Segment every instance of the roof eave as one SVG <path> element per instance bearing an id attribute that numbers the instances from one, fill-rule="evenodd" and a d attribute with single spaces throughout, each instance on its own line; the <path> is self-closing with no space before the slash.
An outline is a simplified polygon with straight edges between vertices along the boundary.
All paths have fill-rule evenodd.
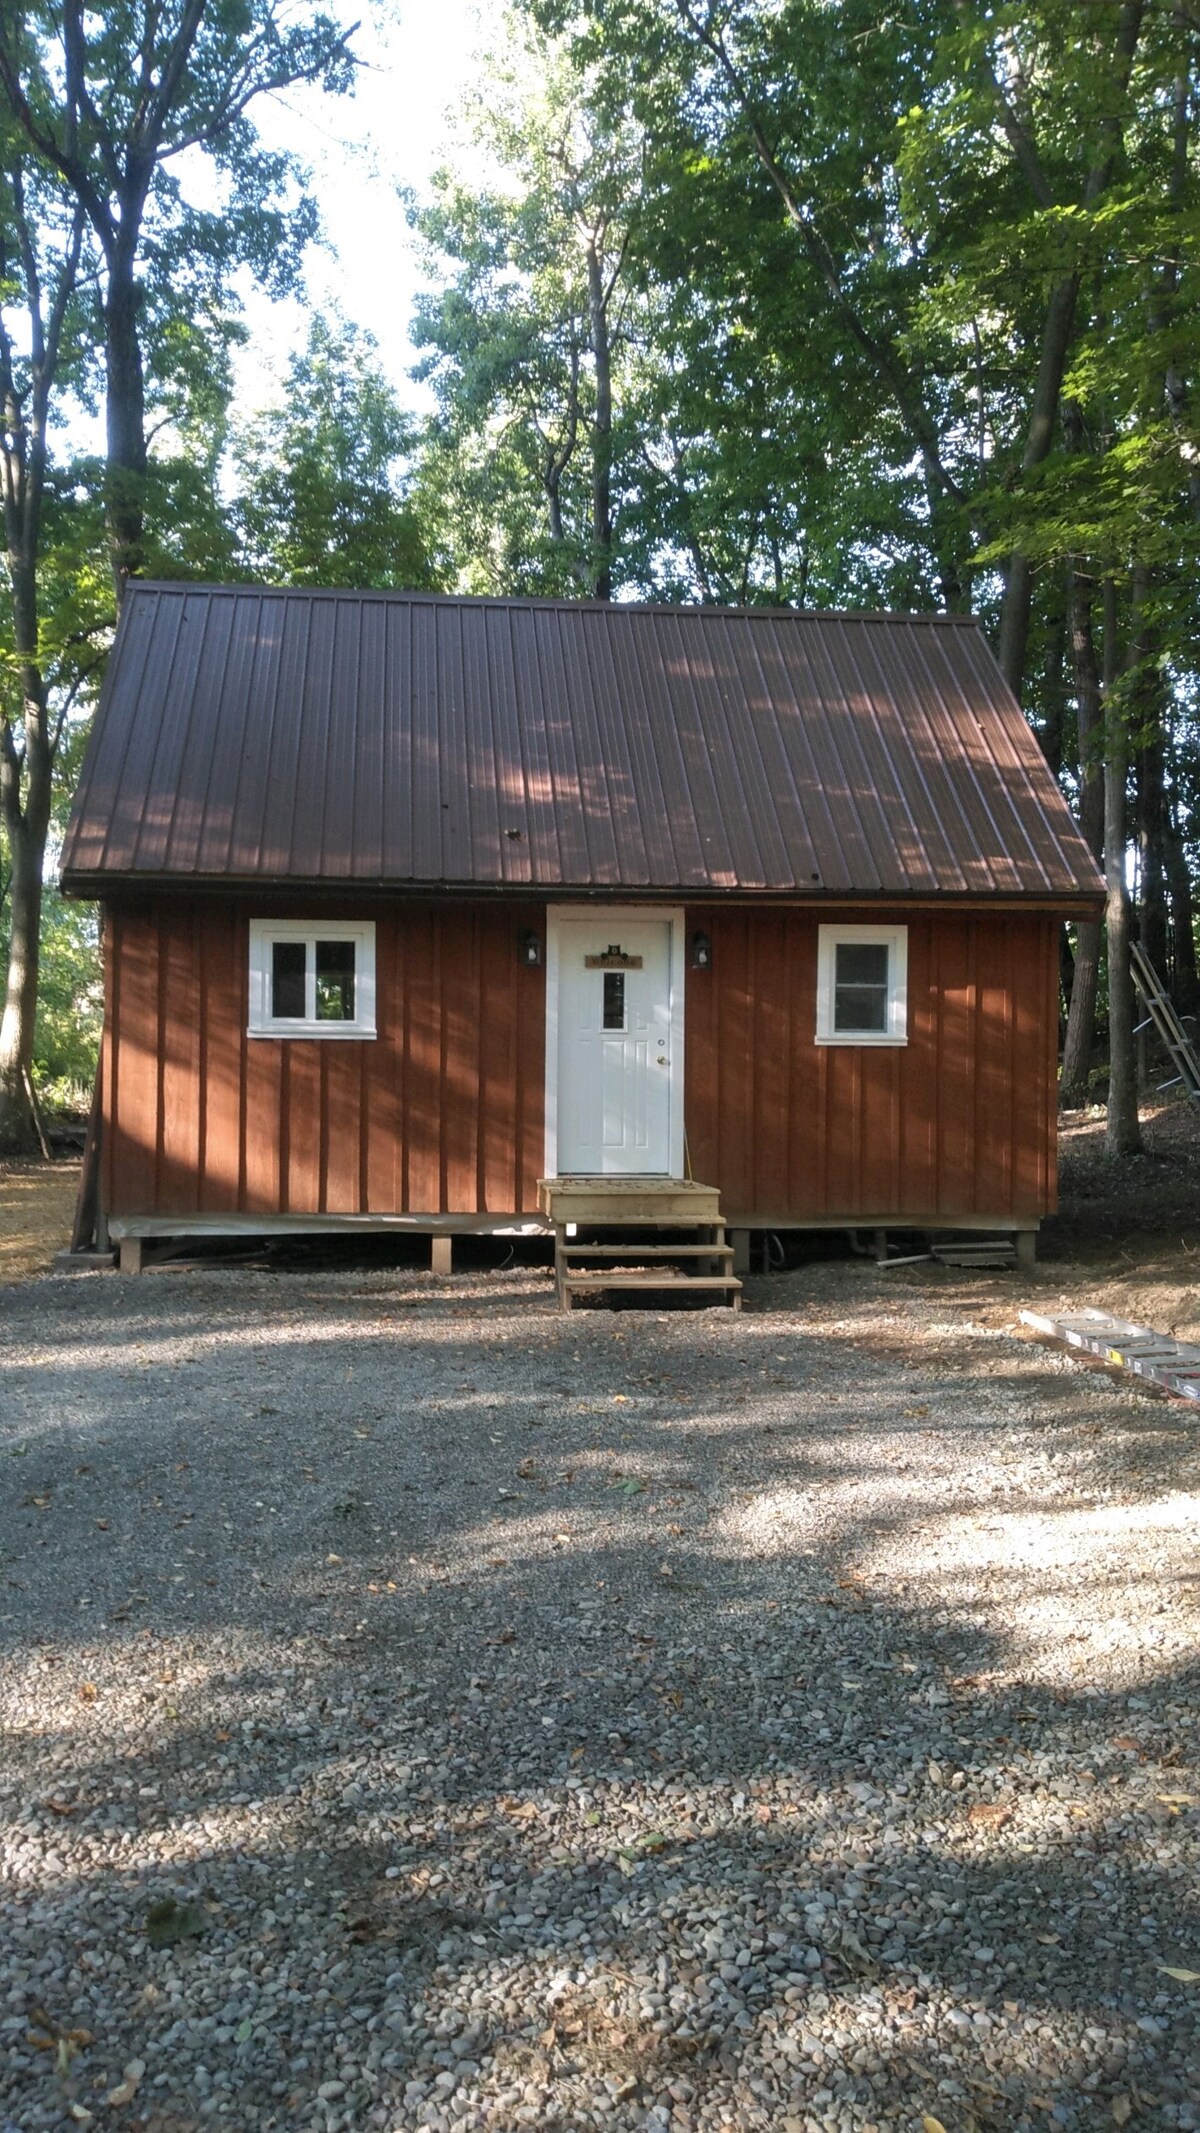
<path id="1" fill-rule="evenodd" d="M 523 903 L 622 902 L 708 904 L 735 903 L 759 906 L 826 907 L 880 906 L 941 911 L 1025 911 L 1094 920 L 1104 916 L 1104 887 L 1027 891 L 975 891 L 728 887 L 699 883 L 653 884 L 593 884 L 363 879 L 291 876 L 266 879 L 254 876 L 156 874 L 74 869 L 63 872 L 59 888 L 68 899 L 93 901 L 165 894 L 274 900 L 304 896 L 342 902 L 356 898 L 412 901 L 436 898 Z"/>

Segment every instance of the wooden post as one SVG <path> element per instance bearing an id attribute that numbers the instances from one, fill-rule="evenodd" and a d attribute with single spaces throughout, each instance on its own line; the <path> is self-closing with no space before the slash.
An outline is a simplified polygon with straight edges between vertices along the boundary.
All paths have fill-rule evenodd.
<path id="1" fill-rule="evenodd" d="M 144 1240 L 139 1237 L 126 1237 L 119 1240 L 118 1249 L 118 1271 L 123 1274 L 142 1274 L 144 1259 Z"/>
<path id="2" fill-rule="evenodd" d="M 1016 1265 L 1020 1271 L 1030 1271 L 1035 1267 L 1037 1259 L 1037 1231 L 1033 1229 L 1026 1229 L 1015 1232 Z"/>
<path id="3" fill-rule="evenodd" d="M 751 1232 L 747 1229 L 734 1229 L 729 1232 L 733 1253 L 733 1272 L 738 1275 L 749 1274 L 751 1261 L 750 1250 Z"/>
<path id="4" fill-rule="evenodd" d="M 447 1276 L 452 1273 L 453 1259 L 453 1234 L 434 1234 L 431 1240 L 431 1267 L 434 1274 Z"/>

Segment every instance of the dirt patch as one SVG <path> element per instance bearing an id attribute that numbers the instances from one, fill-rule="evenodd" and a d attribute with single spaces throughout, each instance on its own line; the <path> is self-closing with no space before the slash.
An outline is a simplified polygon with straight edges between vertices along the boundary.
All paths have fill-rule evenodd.
<path id="1" fill-rule="evenodd" d="M 1100 1110 L 1063 1124 L 1060 1133 L 1060 1212 L 1043 1226 L 1038 1288 L 1049 1292 L 1058 1287 L 1077 1304 L 1092 1304 L 1188 1339 L 1200 1339 L 1200 1106 L 1180 1100 L 1142 1112 L 1144 1151 L 1137 1157 L 1114 1160 L 1104 1154 L 1104 1114 Z"/>
<path id="2" fill-rule="evenodd" d="M 81 1165 L 73 1160 L 50 1163 L 27 1161 L 0 1164 L 0 1284 L 21 1281 L 50 1271 L 55 1253 L 69 1246 Z"/>

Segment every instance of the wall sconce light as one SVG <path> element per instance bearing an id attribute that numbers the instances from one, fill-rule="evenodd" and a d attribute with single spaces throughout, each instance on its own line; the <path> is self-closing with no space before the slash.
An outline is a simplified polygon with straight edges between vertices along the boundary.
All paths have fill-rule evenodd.
<path id="1" fill-rule="evenodd" d="M 542 963 L 542 943 L 540 935 L 530 928 L 521 934 L 519 940 L 520 957 L 524 966 L 532 968 L 540 967 Z"/>
<path id="2" fill-rule="evenodd" d="M 694 969 L 709 969 L 711 965 L 711 941 L 706 932 L 699 930 L 693 933 L 691 943 L 691 964 Z"/>

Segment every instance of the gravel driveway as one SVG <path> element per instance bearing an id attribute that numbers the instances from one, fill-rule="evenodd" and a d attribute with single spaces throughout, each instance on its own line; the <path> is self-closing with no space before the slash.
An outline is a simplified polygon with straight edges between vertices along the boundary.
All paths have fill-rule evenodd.
<path id="1" fill-rule="evenodd" d="M 554 1313 L 543 1276 L 204 1272 L 44 1281 L 0 1293 L 0 1689 L 7 1736 L 0 1768 L 0 2130 L 88 2124 L 181 2133 L 194 2129 L 639 2128 L 920 2133 L 924 2116 L 952 2132 L 1200 2126 L 1200 1981 L 1196 1902 L 1197 1425 L 1192 1415 L 973 1321 L 970 1282 L 833 1265 L 751 1286 L 747 1314 Z"/>

